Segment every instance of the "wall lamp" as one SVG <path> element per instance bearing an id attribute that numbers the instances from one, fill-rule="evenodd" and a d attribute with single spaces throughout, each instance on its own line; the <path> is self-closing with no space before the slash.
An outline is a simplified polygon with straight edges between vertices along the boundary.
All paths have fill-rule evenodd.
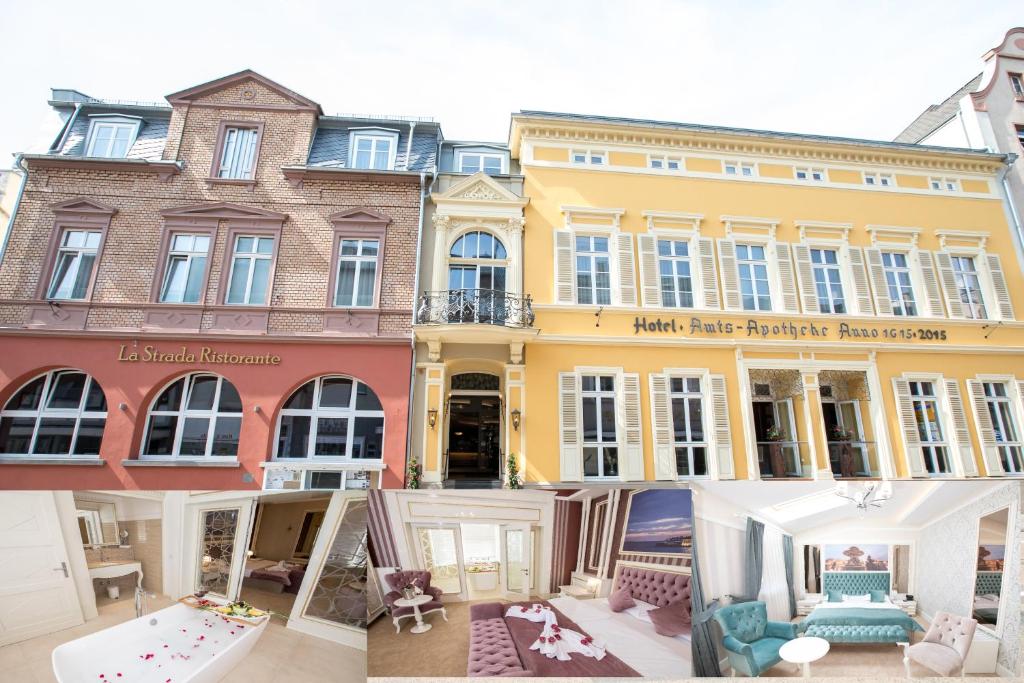
<path id="1" fill-rule="evenodd" d="M 513 409 L 510 413 L 511 422 L 514 430 L 518 431 L 521 423 L 521 411 L 518 409 Z"/>
<path id="2" fill-rule="evenodd" d="M 436 425 L 438 412 L 436 409 L 428 409 L 428 423 L 430 428 L 434 429 Z"/>

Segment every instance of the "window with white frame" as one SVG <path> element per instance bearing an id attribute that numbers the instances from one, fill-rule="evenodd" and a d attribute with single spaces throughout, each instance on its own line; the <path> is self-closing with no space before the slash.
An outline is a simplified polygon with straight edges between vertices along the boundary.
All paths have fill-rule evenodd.
<path id="1" fill-rule="evenodd" d="M 323 376 L 307 382 L 292 394 L 282 408 L 277 427 L 276 458 L 283 459 L 304 458 L 335 459 L 380 460 L 383 452 L 384 412 L 377 395 L 365 384 L 349 377 L 335 376 Z"/>
<path id="2" fill-rule="evenodd" d="M 618 475 L 618 447 L 616 425 L 616 391 L 614 375 L 602 375 L 584 374 L 581 378 L 581 400 L 583 424 L 583 460 L 584 476 L 592 478 L 613 477 Z"/>
<path id="3" fill-rule="evenodd" d="M 146 434 L 143 443 L 142 457 L 168 458 L 185 457 L 237 457 L 243 408 L 239 393 L 229 381 L 215 374 L 194 373 L 178 379 L 163 390 L 153 403 L 148 414 Z"/>
<path id="4" fill-rule="evenodd" d="M 224 303 L 235 305 L 266 305 L 274 248 L 274 238 L 269 236 L 251 235 L 239 235 L 235 237 L 227 295 Z"/>
<path id="5" fill-rule="evenodd" d="M 576 278 L 577 302 L 581 304 L 611 305 L 611 286 L 609 238 L 603 236 L 575 235 Z"/>
<path id="6" fill-rule="evenodd" d="M 338 253 L 338 268 L 334 299 L 334 305 L 340 307 L 368 307 L 373 306 L 379 246 L 379 240 L 373 239 L 341 238 Z"/>
<path id="7" fill-rule="evenodd" d="M 667 307 L 690 308 L 694 307 L 693 284 L 691 273 L 690 243 L 686 240 L 659 239 L 657 243 L 659 273 L 663 306 Z"/>
<path id="8" fill-rule="evenodd" d="M 572 150 L 570 154 L 570 158 L 573 164 L 584 165 L 605 165 L 606 161 L 606 154 L 604 151 L 586 150 Z"/>
<path id="9" fill-rule="evenodd" d="M 737 264 L 743 308 L 744 310 L 765 311 L 771 311 L 771 301 L 767 262 L 765 246 L 756 244 L 736 244 Z"/>
<path id="10" fill-rule="evenodd" d="M 932 381 L 910 381 L 909 385 L 915 420 L 927 470 L 932 475 L 951 474 L 949 458 L 949 446 L 945 438 L 940 412 L 939 401 Z"/>
<path id="11" fill-rule="evenodd" d="M 649 155 L 649 167 L 653 169 L 668 170 L 679 170 L 681 167 L 681 159 L 678 157 L 663 155 Z"/>
<path id="12" fill-rule="evenodd" d="M 973 256 L 950 256 L 956 284 L 965 317 L 977 319 L 986 319 L 987 315 L 978 274 Z"/>
<path id="13" fill-rule="evenodd" d="M 166 303 L 198 303 L 202 297 L 210 240 L 209 234 L 173 233 L 170 238 L 165 274 L 160 293 L 160 301 Z"/>
<path id="14" fill-rule="evenodd" d="M 359 169 L 382 170 L 393 170 L 397 150 L 398 134 L 386 132 L 353 132 L 351 136 L 351 154 L 350 163 L 352 168 Z"/>
<path id="15" fill-rule="evenodd" d="M 888 187 L 894 185 L 891 174 L 881 173 L 864 173 L 864 182 L 866 185 Z"/>
<path id="16" fill-rule="evenodd" d="M 725 175 L 732 175 L 748 177 L 753 177 L 755 174 L 755 168 L 754 164 L 750 163 L 731 161 L 726 161 L 723 166 Z"/>
<path id="17" fill-rule="evenodd" d="M 258 143 L 259 131 L 257 127 L 229 126 L 224 129 L 224 135 L 220 159 L 217 169 L 217 177 L 224 179 L 244 180 L 251 179 L 253 175 Z"/>
<path id="18" fill-rule="evenodd" d="M 811 248 L 810 253 L 815 285 L 819 307 L 819 312 L 841 314 L 846 312 L 845 301 L 838 259 L 838 252 L 833 249 Z"/>
<path id="19" fill-rule="evenodd" d="M 458 151 L 460 173 L 476 173 L 482 170 L 488 175 L 499 175 L 503 173 L 504 163 L 504 155 L 500 154 L 463 151 Z"/>
<path id="20" fill-rule="evenodd" d="M 99 455 L 101 442 L 107 415 L 107 406 L 103 390 L 94 378 L 78 370 L 55 370 L 35 378 L 20 388 L 6 403 L 0 413 L 0 454 L 58 456 Z"/>
<path id="21" fill-rule="evenodd" d="M 797 167 L 795 170 L 795 178 L 798 180 L 805 181 L 822 182 L 825 178 L 824 170 L 819 168 L 803 167 Z"/>
<path id="22" fill-rule="evenodd" d="M 1015 128 L 1018 142 L 1024 151 L 1024 125 L 1017 125 Z"/>
<path id="23" fill-rule="evenodd" d="M 1013 92 L 1016 97 L 1020 97 L 1024 96 L 1024 77 L 1018 73 L 1010 73 L 1009 76 Z"/>
<path id="24" fill-rule="evenodd" d="M 678 477 L 707 476 L 707 442 L 704 426 L 704 409 L 701 377 L 671 377 L 669 383 L 673 428 L 673 443 Z"/>
<path id="25" fill-rule="evenodd" d="M 934 177 L 929 179 L 929 186 L 932 190 L 941 191 L 947 191 L 954 192 L 959 190 L 959 180 L 948 178 L 938 178 Z"/>
<path id="26" fill-rule="evenodd" d="M 1024 473 L 1024 456 L 1022 456 L 1022 444 L 1019 426 L 1015 417 L 1012 403 L 1005 382 L 995 381 L 982 382 L 987 407 L 1004 472 L 1014 474 Z"/>
<path id="27" fill-rule="evenodd" d="M 65 229 L 61 235 L 50 284 L 47 291 L 47 298 L 57 300 L 78 300 L 85 299 L 88 293 L 103 233 L 96 231 Z"/>
<path id="28" fill-rule="evenodd" d="M 892 306 L 893 314 L 899 316 L 917 316 L 918 312 L 912 282 L 912 278 L 907 254 L 902 252 L 881 252 L 881 258 L 887 286 L 888 296 Z"/>
<path id="29" fill-rule="evenodd" d="M 113 119 L 106 120 L 100 119 L 95 119 L 91 122 L 88 135 L 89 139 L 87 147 L 86 156 L 95 157 L 121 159 L 125 158 L 136 138 L 140 123 L 139 121 L 129 121 Z"/>

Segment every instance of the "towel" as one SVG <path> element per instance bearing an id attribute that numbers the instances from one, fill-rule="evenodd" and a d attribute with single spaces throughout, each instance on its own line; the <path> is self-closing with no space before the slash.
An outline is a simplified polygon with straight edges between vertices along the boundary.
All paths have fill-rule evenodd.
<path id="1" fill-rule="evenodd" d="M 577 653 L 600 660 L 605 657 L 605 648 L 603 643 L 598 643 L 592 638 L 571 630 L 558 627 L 556 614 L 549 606 L 535 604 L 530 607 L 518 606 L 511 606 L 505 614 L 505 618 L 512 617 L 525 619 L 532 622 L 543 623 L 544 627 L 539 637 L 529 648 L 547 657 L 565 661 L 571 661 L 571 653 Z"/>

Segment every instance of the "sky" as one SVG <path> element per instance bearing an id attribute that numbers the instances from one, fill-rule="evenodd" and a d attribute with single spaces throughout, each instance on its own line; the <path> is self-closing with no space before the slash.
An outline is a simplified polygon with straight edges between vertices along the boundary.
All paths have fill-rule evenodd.
<path id="1" fill-rule="evenodd" d="M 629 542 L 658 541 L 677 535 L 684 529 L 689 530 L 692 525 L 692 504 L 691 491 L 684 489 L 650 489 L 639 494 L 634 494 L 630 501 L 626 533 L 627 548 Z"/>
<path id="2" fill-rule="evenodd" d="M 0 168 L 10 166 L 14 152 L 46 150 L 60 125 L 46 103 L 50 87 L 74 88 L 99 98 L 162 101 L 167 94 L 250 67 L 321 104 L 326 112 L 432 116 L 450 139 L 506 141 L 511 111 L 534 109 L 610 115 L 877 139 L 892 139 L 928 105 L 942 100 L 981 71 L 981 57 L 1013 26 L 1024 25 L 1024 7 L 1020 0 L 860 2 L 645 1 L 557 0 L 388 2 L 310 1 L 240 3 L 182 0 L 175 2 L 3 2 L 0 8 L 4 69 L 3 105 L 0 109 Z"/>

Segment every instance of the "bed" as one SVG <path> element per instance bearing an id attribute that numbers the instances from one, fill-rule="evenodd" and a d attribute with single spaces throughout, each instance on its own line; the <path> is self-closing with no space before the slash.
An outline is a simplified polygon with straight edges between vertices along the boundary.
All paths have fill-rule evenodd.
<path id="1" fill-rule="evenodd" d="M 305 567 L 299 564 L 256 557 L 250 557 L 245 560 L 244 583 L 246 587 L 273 593 L 297 593 L 305 573 Z"/>
<path id="2" fill-rule="evenodd" d="M 910 643 L 913 632 L 924 630 L 918 623 L 889 599 L 890 577 L 889 572 L 826 572 L 823 576 L 823 589 L 826 597 L 831 590 L 844 594 L 844 602 L 820 602 L 807 617 L 798 625 L 797 630 L 802 635 L 819 637 L 833 643 Z M 882 591 L 885 597 L 880 602 L 847 600 L 848 596 L 868 596 L 872 591 Z"/>
<path id="3" fill-rule="evenodd" d="M 1002 577 L 1002 571 L 978 571 L 976 577 L 975 592 L 971 615 L 981 624 L 993 625 L 997 623 L 999 607 L 1001 597 Z"/>
<path id="4" fill-rule="evenodd" d="M 690 600 L 689 568 L 620 561 L 616 566 L 612 591 L 628 588 L 638 607 L 618 613 L 612 611 L 606 598 L 583 600 L 556 597 L 544 602 L 555 610 L 559 625 L 589 636 L 606 645 L 606 656 L 601 661 L 573 654 L 571 663 L 548 659 L 529 649 L 540 633 L 542 625 L 515 618 L 504 618 L 508 604 L 490 603 L 471 606 L 470 676 L 535 676 L 687 678 L 692 672 L 690 633 L 671 637 L 659 635 L 645 613 L 648 609 Z"/>

